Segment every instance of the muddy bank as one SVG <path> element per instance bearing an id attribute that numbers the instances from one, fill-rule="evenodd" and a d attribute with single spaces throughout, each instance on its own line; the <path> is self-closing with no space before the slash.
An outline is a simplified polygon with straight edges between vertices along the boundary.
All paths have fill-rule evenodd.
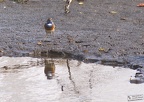
<path id="1" fill-rule="evenodd" d="M 68 53 L 74 55 L 82 56 L 86 59 L 112 59 L 117 60 L 122 59 L 124 63 L 133 60 L 135 63 L 135 58 L 139 57 L 143 60 L 138 63 L 142 63 L 143 61 L 144 51 L 144 33 L 143 35 L 144 29 L 144 12 L 143 8 L 136 7 L 136 5 L 143 1 L 126 1 L 116 0 L 118 1 L 112 0 L 108 1 L 96 0 L 85 1 L 84 5 L 80 5 L 75 1 L 72 2 L 70 9 L 71 12 L 68 14 L 64 14 L 64 6 L 65 2 L 62 0 L 30 0 L 26 4 L 14 3 L 8 0 L 5 0 L 5 2 L 0 3 L 0 35 L 1 33 L 0 42 L 0 52 L 1 56 L 25 56 L 38 55 L 49 50 Z M 45 39 L 45 31 L 43 26 L 46 21 L 48 17 L 52 17 L 56 25 L 56 29 L 55 34 Z M 133 59 L 128 59 L 133 57 Z M 42 41 L 42 43 L 39 42 Z"/>

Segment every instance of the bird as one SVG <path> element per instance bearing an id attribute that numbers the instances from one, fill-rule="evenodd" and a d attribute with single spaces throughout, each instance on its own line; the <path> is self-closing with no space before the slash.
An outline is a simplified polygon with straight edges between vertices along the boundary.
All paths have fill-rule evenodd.
<path id="1" fill-rule="evenodd" d="M 48 18 L 47 22 L 44 24 L 45 32 L 46 30 L 46 35 L 51 34 L 55 31 L 55 25 L 52 19 L 53 18 Z"/>
<path id="2" fill-rule="evenodd" d="M 46 36 L 44 37 L 43 42 L 51 42 L 52 41 L 52 38 L 48 36 L 51 36 L 52 34 L 55 31 L 55 25 L 53 21 L 52 18 L 48 18 L 45 24 L 44 24 L 45 32 L 46 32 Z M 40 41 L 40 44 L 42 44 L 42 42 Z M 48 54 L 48 51 L 47 54 Z M 49 38 L 48 37 L 49 37 Z M 48 38 L 48 39 L 47 39 Z M 50 47 L 50 46 L 49 47 Z M 48 50 L 49 51 L 49 50 Z"/>

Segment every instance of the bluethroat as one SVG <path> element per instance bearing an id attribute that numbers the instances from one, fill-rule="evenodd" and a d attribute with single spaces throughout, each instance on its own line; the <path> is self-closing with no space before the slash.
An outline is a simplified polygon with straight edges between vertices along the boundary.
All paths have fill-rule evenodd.
<path id="1" fill-rule="evenodd" d="M 55 25 L 52 19 L 53 18 L 49 18 L 45 24 L 44 26 L 47 36 L 49 32 L 51 35 L 53 31 L 54 33 L 55 29 Z"/>

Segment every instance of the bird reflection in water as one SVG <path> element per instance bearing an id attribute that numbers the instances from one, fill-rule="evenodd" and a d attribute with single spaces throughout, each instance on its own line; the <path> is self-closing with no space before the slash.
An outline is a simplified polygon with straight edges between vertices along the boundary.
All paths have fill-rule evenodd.
<path id="1" fill-rule="evenodd" d="M 45 67 L 44 72 L 48 80 L 49 79 L 53 79 L 55 75 L 55 65 L 53 60 L 51 60 L 45 59 Z"/>

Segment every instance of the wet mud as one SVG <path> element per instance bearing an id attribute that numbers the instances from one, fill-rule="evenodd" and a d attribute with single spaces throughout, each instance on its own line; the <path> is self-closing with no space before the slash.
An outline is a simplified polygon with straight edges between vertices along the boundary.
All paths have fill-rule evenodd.
<path id="1" fill-rule="evenodd" d="M 64 9 L 65 1 L 61 0 L 30 0 L 25 3 L 15 3 L 11 0 L 6 0 L 0 3 L 0 35 L 1 33 L 0 42 L 0 56 L 26 56 L 39 57 L 44 56 L 48 53 L 50 57 L 55 57 L 55 56 L 63 58 L 71 58 L 79 60 L 86 62 L 90 62 L 99 63 L 106 65 L 119 66 L 129 67 L 135 69 L 143 66 L 144 48 L 144 17 L 143 8 L 135 6 L 142 1 L 130 1 L 112 0 L 108 1 L 98 0 L 87 0 L 80 6 L 76 0 L 72 2 L 69 9 L 71 11 L 66 15 Z M 46 39 L 46 33 L 44 27 L 45 21 L 51 17 L 56 25 L 56 29 L 53 35 L 49 35 Z"/>

